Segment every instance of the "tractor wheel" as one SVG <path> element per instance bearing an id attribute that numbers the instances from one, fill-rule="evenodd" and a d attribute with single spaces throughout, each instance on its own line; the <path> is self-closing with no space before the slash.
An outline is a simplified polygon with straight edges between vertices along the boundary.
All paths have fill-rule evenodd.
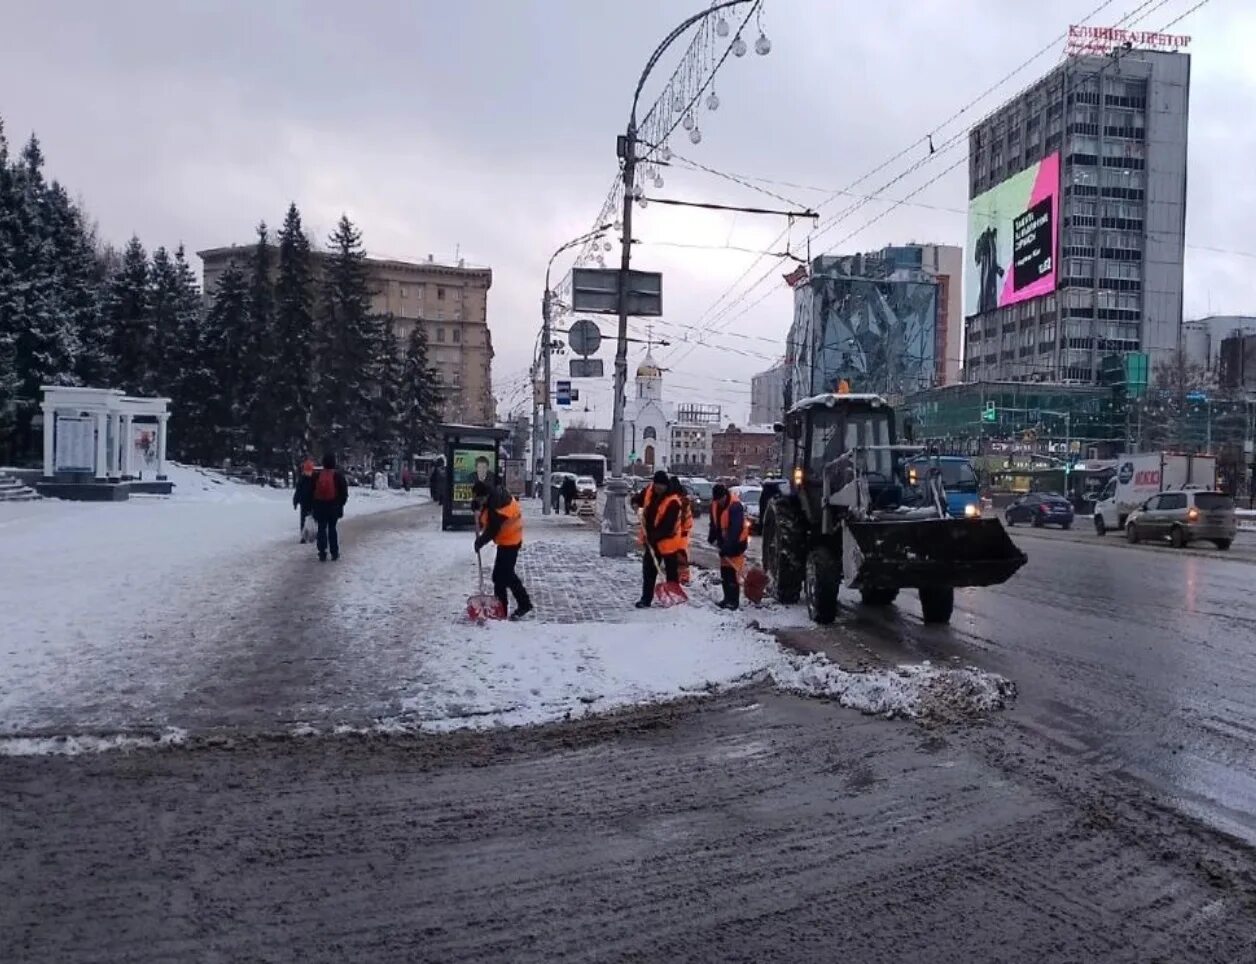
<path id="1" fill-rule="evenodd" d="M 841 570 L 840 564 L 834 553 L 826 547 L 816 547 L 807 555 L 805 587 L 809 616 L 814 622 L 824 625 L 832 623 L 837 615 Z"/>
<path id="2" fill-rule="evenodd" d="M 879 588 L 869 588 L 861 590 L 861 601 L 863 605 L 879 607 L 891 605 L 896 600 L 899 590 L 895 588 Z"/>
<path id="3" fill-rule="evenodd" d="M 764 524 L 762 558 L 771 578 L 776 599 L 783 604 L 792 604 L 798 602 L 802 591 L 805 569 L 805 561 L 803 557 L 805 541 L 797 507 L 785 499 L 779 497 L 770 504 Z"/>
<path id="4" fill-rule="evenodd" d="M 928 624 L 942 624 L 949 623 L 953 611 L 954 601 L 954 589 L 948 586 L 944 587 L 923 588 L 919 590 L 923 621 Z"/>

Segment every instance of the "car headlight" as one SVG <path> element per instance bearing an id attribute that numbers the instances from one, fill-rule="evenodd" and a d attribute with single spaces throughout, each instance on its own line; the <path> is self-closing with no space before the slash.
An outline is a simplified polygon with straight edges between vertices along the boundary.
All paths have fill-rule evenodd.
<path id="1" fill-rule="evenodd" d="M 981 512 L 980 507 L 972 502 L 964 506 L 964 516 L 967 518 L 975 518 L 980 516 Z"/>

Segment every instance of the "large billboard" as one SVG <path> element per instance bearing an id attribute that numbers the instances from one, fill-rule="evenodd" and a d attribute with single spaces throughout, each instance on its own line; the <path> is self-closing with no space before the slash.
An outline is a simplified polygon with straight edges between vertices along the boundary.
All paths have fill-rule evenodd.
<path id="1" fill-rule="evenodd" d="M 969 201 L 968 214 L 968 242 L 966 251 L 971 260 L 965 273 L 965 315 L 970 316 L 1050 293 L 1055 290 L 1057 273 L 1056 257 L 1059 223 L 1060 154 L 1056 152 Z"/>

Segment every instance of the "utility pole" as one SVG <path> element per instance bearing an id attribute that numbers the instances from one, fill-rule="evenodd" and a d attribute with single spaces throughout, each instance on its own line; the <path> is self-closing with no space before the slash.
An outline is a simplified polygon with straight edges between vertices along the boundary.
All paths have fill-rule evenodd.
<path id="1" fill-rule="evenodd" d="M 547 516 L 551 513 L 551 500 L 549 496 L 551 484 L 553 433 L 551 422 L 552 418 L 551 381 L 552 294 L 549 282 L 549 269 L 547 268 L 545 288 L 542 304 L 542 365 L 543 371 L 542 426 L 542 513 Z"/>
<path id="2" fill-rule="evenodd" d="M 623 200 L 621 258 L 618 292 L 618 324 L 613 387 L 613 406 L 611 440 L 611 477 L 606 484 L 607 495 L 601 534 L 600 552 L 603 557 L 622 557 L 627 555 L 629 544 L 626 498 L 630 487 L 624 477 L 624 419 L 628 337 L 627 290 L 631 267 L 632 231 L 632 205 L 634 201 L 638 135 L 637 110 L 642 90 L 649 75 L 667 48 L 691 26 L 724 9 L 747 3 L 753 0 L 724 0 L 686 19 L 665 37 L 648 60 L 636 86 L 625 136 L 618 139 L 617 152 L 622 164 Z"/>

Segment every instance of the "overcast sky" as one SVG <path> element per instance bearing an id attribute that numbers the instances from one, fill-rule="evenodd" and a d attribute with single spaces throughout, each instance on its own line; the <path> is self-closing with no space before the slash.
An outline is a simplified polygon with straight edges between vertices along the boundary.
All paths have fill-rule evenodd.
<path id="1" fill-rule="evenodd" d="M 616 171 L 615 136 L 623 130 L 635 82 L 653 47 L 703 0 L 412 0 L 408 2 L 58 2 L 9 4 L 0 36 L 0 111 L 11 143 L 39 133 L 51 173 L 81 198 L 106 238 L 121 243 L 135 231 L 149 248 L 183 242 L 190 250 L 249 241 L 260 218 L 277 227 L 291 199 L 321 242 L 342 211 L 358 222 L 370 253 L 409 259 L 462 257 L 495 270 L 488 315 L 496 346 L 495 388 L 503 409 L 526 402 L 524 379 L 536 337 L 544 267 L 554 248 L 591 227 Z M 922 0 L 909 4 L 859 4 L 834 0 L 766 0 L 761 21 L 773 51 L 727 61 L 716 81 L 721 107 L 701 114 L 702 144 L 674 141 L 679 154 L 724 172 L 788 183 L 771 189 L 801 205 L 816 205 L 916 141 L 1099 6 L 1100 0 Z M 716 301 L 749 269 L 751 282 L 774 264 L 737 249 L 762 250 L 787 226 L 776 218 L 660 209 L 637 211 L 635 265 L 664 272 L 665 319 L 653 330 L 674 343 L 656 353 L 667 368 L 668 399 L 718 402 L 739 422 L 747 416 L 750 375 L 770 364 L 789 325 L 792 301 L 778 271 L 727 312 Z M 1186 313 L 1256 313 L 1256 164 L 1256 59 L 1256 6 L 1245 0 L 1211 0 L 1172 29 L 1193 37 Z M 963 242 L 966 169 L 963 163 L 902 205 L 867 203 L 815 239 L 813 252 L 870 250 L 895 241 Z M 709 174 L 673 168 L 660 195 L 779 207 L 779 201 Z M 1130 25 L 1159 31 L 1198 0 L 1112 0 L 1086 22 L 1105 26 L 1140 8 Z M 939 145 L 1060 60 L 1062 42 L 934 136 Z M 960 148 L 939 155 L 883 193 L 902 199 L 963 158 Z M 581 384 L 592 410 L 574 414 L 610 424 L 610 381 Z M 874 192 L 922 157 L 918 148 L 858 188 Z M 697 346 L 681 341 L 711 322 L 728 330 Z M 793 251 L 806 251 L 805 221 L 788 238 Z M 853 202 L 840 195 L 820 209 L 829 218 Z M 665 60 L 655 75 L 661 82 L 675 60 Z"/>

